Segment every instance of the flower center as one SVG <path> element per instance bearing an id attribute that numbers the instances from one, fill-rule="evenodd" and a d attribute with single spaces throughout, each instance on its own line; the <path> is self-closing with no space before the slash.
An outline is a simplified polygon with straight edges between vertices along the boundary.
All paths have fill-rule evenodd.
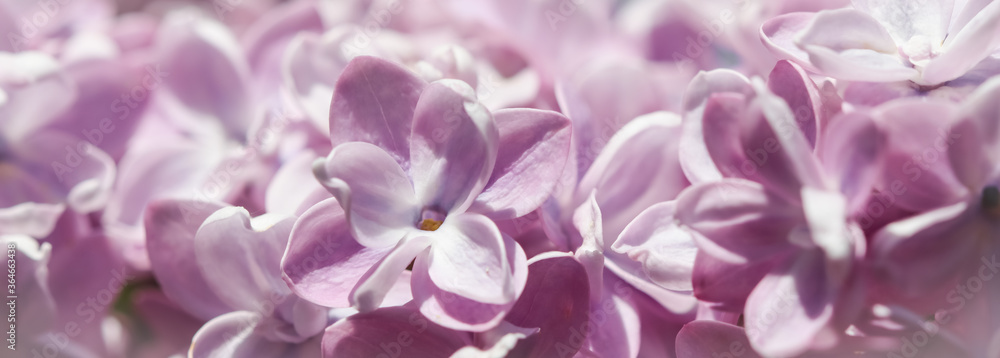
<path id="1" fill-rule="evenodd" d="M 441 225 L 443 221 L 440 221 L 428 218 L 421 221 L 418 227 L 420 230 L 429 231 L 436 231 Z"/>
<path id="2" fill-rule="evenodd" d="M 445 220 L 446 214 L 432 208 L 424 208 L 421 213 L 420 222 L 415 223 L 417 228 L 424 231 L 437 231 Z"/>
<path id="3" fill-rule="evenodd" d="M 1000 189 L 996 186 L 988 186 L 983 189 L 981 200 L 981 207 L 985 213 L 996 218 L 1000 218 Z"/>

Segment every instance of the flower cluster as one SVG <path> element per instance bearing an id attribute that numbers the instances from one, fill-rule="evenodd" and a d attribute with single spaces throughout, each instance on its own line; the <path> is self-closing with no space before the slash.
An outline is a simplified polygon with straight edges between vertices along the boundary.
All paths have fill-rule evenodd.
<path id="1" fill-rule="evenodd" d="M 0 241 L 7 252 L 5 357 L 384 357 L 465 358 L 484 357 L 678 357 L 1000 357 L 1000 251 L 1000 2 L 972 0 L 192 0 L 0 0 Z"/>

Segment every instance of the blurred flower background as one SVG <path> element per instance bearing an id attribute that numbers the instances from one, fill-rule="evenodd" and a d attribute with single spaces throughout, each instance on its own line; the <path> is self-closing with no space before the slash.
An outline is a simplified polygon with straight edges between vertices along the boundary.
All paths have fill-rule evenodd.
<path id="1" fill-rule="evenodd" d="M 692 357 L 1000 357 L 1000 224 L 1000 2 L 979 0 L 0 0 L 0 239 L 6 251 L 4 357 L 427 357 Z"/>

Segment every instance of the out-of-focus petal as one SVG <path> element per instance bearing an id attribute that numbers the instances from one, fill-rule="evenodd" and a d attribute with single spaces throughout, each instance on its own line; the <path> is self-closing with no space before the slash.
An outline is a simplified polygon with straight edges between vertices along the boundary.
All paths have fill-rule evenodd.
<path id="1" fill-rule="evenodd" d="M 820 72 L 809 61 L 809 54 L 802 50 L 796 43 L 798 35 L 812 24 L 816 15 L 815 13 L 795 12 L 777 16 L 763 22 L 760 29 L 760 38 L 765 47 L 773 53 L 779 59 L 792 61 L 798 64 L 810 72 Z"/>
<path id="2" fill-rule="evenodd" d="M 195 236 L 199 228 L 206 218 L 224 206 L 216 203 L 168 200 L 153 203 L 147 211 L 145 221 L 147 246 L 153 273 L 167 297 L 191 314 L 203 320 L 207 320 L 232 310 L 213 290 L 202 274 L 195 253 Z"/>
<path id="3" fill-rule="evenodd" d="M 970 194 L 976 195 L 987 183 L 1000 177 L 1000 124 L 996 119 L 1000 114 L 996 104 L 996 100 L 1000 94 L 1000 79 L 995 79 L 986 82 L 970 96 L 964 106 L 960 119 L 952 125 L 948 140 L 949 145 L 948 150 L 949 161 L 959 180 L 970 190 Z"/>
<path id="4" fill-rule="evenodd" d="M 445 213 L 461 213 L 471 206 L 477 195 L 482 192 L 490 178 L 496 162 L 499 144 L 499 131 L 490 112 L 477 101 L 474 90 L 467 83 L 456 80 L 446 79 L 430 83 L 421 94 L 414 113 L 412 138 L 410 143 L 411 175 L 413 179 L 413 186 L 420 204 Z"/>

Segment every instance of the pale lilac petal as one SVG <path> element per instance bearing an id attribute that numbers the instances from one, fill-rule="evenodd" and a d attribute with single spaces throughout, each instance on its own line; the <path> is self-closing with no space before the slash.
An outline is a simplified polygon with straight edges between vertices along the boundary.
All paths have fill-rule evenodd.
<path id="1" fill-rule="evenodd" d="M 686 324 L 678 334 L 676 339 L 677 343 L 676 352 L 678 358 L 727 357 L 725 356 L 756 358 L 761 358 L 751 347 L 745 331 L 741 327 L 721 322 L 700 320 Z"/>
<path id="2" fill-rule="evenodd" d="M 102 209 L 110 198 L 117 170 L 114 161 L 100 149 L 86 142 L 58 132 L 40 131 L 21 141 L 14 151 L 15 158 L 26 164 L 43 165 L 49 170 L 34 175 L 35 182 L 48 187 L 48 192 L 63 197 L 69 207 L 79 212 L 88 213 Z"/>
<path id="3" fill-rule="evenodd" d="M 861 0 L 851 0 L 852 5 L 857 9 L 866 13 L 883 25 L 895 42 L 904 46 L 904 51 L 909 42 L 910 46 L 919 44 L 928 46 L 930 42 L 942 43 L 946 37 L 954 6 L 955 0 L 942 0 L 925 3 L 918 3 L 907 1 Z"/>
<path id="4" fill-rule="evenodd" d="M 697 248 L 690 234 L 676 223 L 674 216 L 677 209 L 675 200 L 654 205 L 641 213 L 624 229 L 612 247 L 616 252 L 627 254 L 631 259 L 642 263 L 644 271 L 653 282 L 667 289 L 678 291 L 692 291 L 691 279 Z"/>
<path id="5" fill-rule="evenodd" d="M 207 320 L 232 310 L 213 290 L 201 272 L 195 253 L 195 236 L 199 227 L 212 213 L 222 208 L 223 204 L 188 201 L 160 201 L 152 203 L 146 213 L 145 224 L 147 245 L 152 271 L 165 295 L 189 313 L 203 320 Z"/>
<path id="6" fill-rule="evenodd" d="M 780 60 L 786 60 L 795 62 L 810 72 L 820 72 L 809 61 L 809 54 L 802 50 L 796 43 L 799 34 L 811 26 L 816 16 L 816 13 L 795 12 L 780 15 L 767 20 L 761 25 L 760 32 L 760 38 L 765 47 L 769 50 Z"/>
<path id="7" fill-rule="evenodd" d="M 392 158 L 405 168 L 409 168 L 411 127 L 417 102 L 426 83 L 405 69 L 389 61 L 367 56 L 359 56 L 351 61 L 344 69 L 334 88 L 334 94 L 330 109 L 330 128 L 331 138 L 334 145 L 354 141 L 362 141 L 374 144 L 386 150 Z"/>
<path id="8" fill-rule="evenodd" d="M 480 302 L 443 290 L 430 276 L 426 257 L 418 257 L 413 267 L 412 285 L 413 289 L 414 303 L 420 308 L 420 312 L 433 322 L 447 328 L 461 331 L 482 332 L 495 328 L 503 319 L 505 315 L 516 302 L 512 301 L 504 304 L 493 304 Z M 458 280 L 447 281 L 452 286 L 462 285 Z M 520 260 L 523 264 L 526 260 L 521 253 Z"/>
<path id="9" fill-rule="evenodd" d="M 356 357 L 376 357 L 380 355 L 403 357 L 426 358 L 447 358 L 463 347 L 472 343 L 471 336 L 466 333 L 449 330 L 430 321 L 414 309 L 406 307 L 391 307 L 353 315 L 330 326 L 324 333 L 322 346 L 323 358 Z"/>
<path id="10" fill-rule="evenodd" d="M 960 77 L 993 53 L 1000 45 L 1000 36 L 997 35 L 1000 30 L 1000 4 L 993 2 L 983 8 L 960 30 L 956 33 L 950 33 L 941 50 L 943 52 L 929 62 L 923 72 L 923 81 L 930 84 L 942 83 Z"/>
<path id="11" fill-rule="evenodd" d="M 281 271 L 280 260 L 287 244 L 294 219 L 268 214 L 250 219 L 250 215 L 243 207 L 227 207 L 218 210 L 207 218 L 195 235 L 195 256 L 207 283 L 220 297 L 223 301 L 238 309 L 252 311 L 258 310 L 262 302 L 276 296 L 286 295 L 290 293 L 287 286 L 280 276 Z"/>
<path id="12" fill-rule="evenodd" d="M 546 200 L 555 186 L 565 166 L 570 147 L 571 128 L 569 119 L 556 112 L 527 109 L 508 109 L 495 112 L 494 117 L 499 133 L 499 144 L 497 161 L 490 179 L 470 210 L 483 213 L 494 219 L 514 218 L 522 216 L 534 210 Z"/>
<path id="13" fill-rule="evenodd" d="M 822 252 L 810 251 L 800 254 L 789 267 L 781 272 L 769 274 L 760 282 L 750 295 L 747 302 L 745 314 L 745 325 L 748 337 L 755 350 L 766 356 L 795 356 L 802 353 L 809 348 L 815 338 L 829 322 L 833 314 L 833 304 L 836 292 L 832 290 L 824 269 Z"/>
<path id="14" fill-rule="evenodd" d="M 385 256 L 362 276 L 350 295 L 350 305 L 362 312 L 369 312 L 379 307 L 386 295 L 396 283 L 399 276 L 411 262 L 425 251 L 431 244 L 431 238 L 427 236 L 412 236 L 403 239 Z"/>
<path id="15" fill-rule="evenodd" d="M 823 103 L 819 89 L 802 68 L 787 61 L 779 61 L 769 75 L 768 80 L 768 89 L 772 92 L 786 101 L 794 114 L 796 123 L 808 141 L 811 147 L 815 148 L 822 123 L 828 120 L 823 112 Z"/>
<path id="16" fill-rule="evenodd" d="M 815 17 L 808 27 L 796 37 L 796 44 L 809 54 L 810 62 L 823 74 L 843 80 L 886 82 L 907 80 L 917 76 L 917 70 L 906 66 L 899 56 L 896 44 L 885 28 L 868 14 L 854 9 L 822 10 Z"/>
<path id="17" fill-rule="evenodd" d="M 603 227 L 603 220 L 601 210 L 596 200 L 596 191 L 591 193 L 587 201 L 575 210 L 573 216 L 573 225 L 579 233 L 582 239 L 582 243 L 575 251 L 574 256 L 585 268 L 590 281 L 591 293 L 591 300 L 595 301 L 600 300 L 602 294 L 601 289 L 603 285 L 603 273 L 605 266 L 605 247 Z"/>
<path id="18" fill-rule="evenodd" d="M 722 179 L 722 174 L 713 162 L 708 152 L 704 139 L 702 118 L 708 101 L 712 94 L 731 92 L 749 96 L 755 92 L 749 81 L 743 74 L 730 70 L 721 69 L 700 73 L 692 79 L 684 93 L 684 107 L 683 134 L 680 139 L 679 152 L 680 162 L 685 175 L 694 183 Z"/>
<path id="19" fill-rule="evenodd" d="M 22 234 L 34 237 L 43 237 L 49 235 L 55 227 L 56 223 L 66 208 L 64 204 L 47 204 L 27 202 L 4 208 L 0 208 L 0 234 Z"/>
<path id="20" fill-rule="evenodd" d="M 317 161 L 314 165 L 314 173 L 323 185 L 334 194 L 347 213 L 355 238 L 364 246 L 379 248 L 392 246 L 417 225 L 420 219 L 412 185 L 409 178 L 400 166 L 383 150 L 375 145 L 363 142 L 352 142 L 338 145 L 324 161 Z"/>
<path id="21" fill-rule="evenodd" d="M 389 248 L 368 248 L 361 245 L 352 237 L 343 210 L 334 198 L 323 201 L 312 207 L 298 218 L 291 232 L 288 245 L 281 263 L 283 277 L 294 293 L 301 297 L 318 304 L 330 307 L 351 307 L 349 299 L 351 290 L 358 284 L 360 278 L 389 252 Z"/>
<path id="22" fill-rule="evenodd" d="M 517 346 L 511 351 L 510 356 L 539 358 L 556 356 L 560 352 L 565 352 L 567 357 L 579 349 L 583 342 L 572 343 L 571 339 L 582 339 L 582 337 L 574 338 L 572 329 L 586 325 L 590 304 L 587 274 L 583 266 L 566 254 L 557 256 L 533 258 L 528 266 L 528 279 L 524 291 L 504 319 L 520 327 L 537 327 L 541 331 L 518 342 Z"/>
<path id="23" fill-rule="evenodd" d="M 477 101 L 474 90 L 466 83 L 456 80 L 440 80 L 428 85 L 421 94 L 414 113 L 412 138 L 410 144 L 411 175 L 418 202 L 422 205 L 444 213 L 459 213 L 465 211 L 485 187 L 495 166 L 499 144 L 499 131 L 489 111 Z"/>
<path id="24" fill-rule="evenodd" d="M 428 259 L 428 275 L 437 287 L 465 298 L 484 303 L 501 305 L 513 302 L 516 297 L 516 291 L 513 280 L 513 269 L 506 255 L 508 251 L 507 246 L 517 245 L 510 237 L 504 237 L 494 223 L 484 216 L 470 213 L 449 216 L 441 227 L 433 234 L 434 240 Z"/>
<path id="25" fill-rule="evenodd" d="M 257 325 L 264 319 L 258 314 L 246 311 L 236 311 L 215 318 L 204 325 L 194 336 L 189 352 L 189 357 L 195 358 L 252 357 L 266 356 L 271 357 L 286 357 L 286 352 L 293 348 L 288 343 L 272 341 L 266 338 Z"/>

